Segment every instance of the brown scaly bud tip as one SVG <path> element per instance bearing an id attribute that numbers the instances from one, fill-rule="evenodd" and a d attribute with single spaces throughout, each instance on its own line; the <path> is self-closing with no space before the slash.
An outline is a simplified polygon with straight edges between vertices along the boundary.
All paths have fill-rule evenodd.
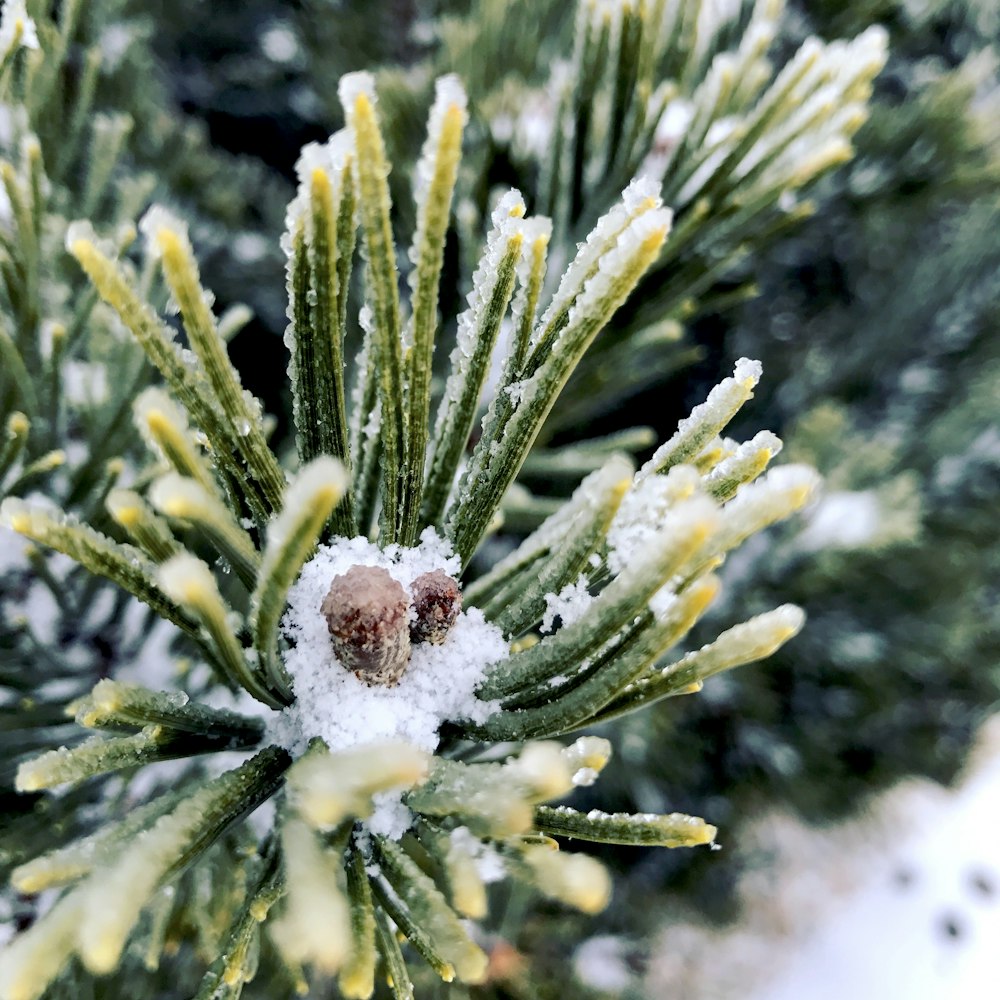
<path id="1" fill-rule="evenodd" d="M 410 638 L 413 643 L 426 642 L 439 644 L 443 642 L 462 609 L 462 596 L 457 581 L 441 570 L 435 570 L 416 577 L 411 587 L 416 618 L 410 623 Z"/>
<path id="2" fill-rule="evenodd" d="M 343 574 L 335 577 L 321 606 L 336 654 L 345 667 L 366 683 L 394 686 L 404 671 L 410 658 L 409 601 L 403 588 L 384 568 L 356 565 Z"/>

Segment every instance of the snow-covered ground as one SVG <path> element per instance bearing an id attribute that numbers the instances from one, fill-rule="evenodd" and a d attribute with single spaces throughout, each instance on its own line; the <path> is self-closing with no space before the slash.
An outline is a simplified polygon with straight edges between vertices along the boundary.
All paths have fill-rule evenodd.
<path id="1" fill-rule="evenodd" d="M 831 905 L 829 914 L 798 944 L 783 971 L 754 994 L 754 1000 L 840 1000 L 847 995 L 854 1000 L 944 1000 L 1000 997 L 1000 753 L 996 753 L 1000 728 L 993 727 L 993 754 L 953 793 L 914 795 L 914 830 L 888 830 L 886 841 L 876 849 L 886 863 L 859 887 Z"/>
<path id="2" fill-rule="evenodd" d="M 985 727 L 963 781 L 953 791 L 922 781 L 907 782 L 874 802 L 862 819 L 824 829 L 809 828 L 784 815 L 767 816 L 729 848 L 760 863 L 750 865 L 739 886 L 745 912 L 741 923 L 723 930 L 679 921 L 665 928 L 652 953 L 644 991 L 648 997 L 691 997 L 700 1000 L 940 1000 L 1000 998 L 1000 716 Z"/>

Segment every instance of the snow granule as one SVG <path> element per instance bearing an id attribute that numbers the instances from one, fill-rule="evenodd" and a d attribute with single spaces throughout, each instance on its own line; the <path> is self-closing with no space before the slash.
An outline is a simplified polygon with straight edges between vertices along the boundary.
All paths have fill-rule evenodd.
<path id="1" fill-rule="evenodd" d="M 429 527 L 415 549 L 391 545 L 382 550 L 363 537 L 334 539 L 331 544 L 320 546 L 290 591 L 281 629 L 292 645 L 283 661 L 297 700 L 280 714 L 272 727 L 272 738 L 294 753 L 302 753 L 311 737 L 321 737 L 332 752 L 393 739 L 403 740 L 430 753 L 439 745 L 438 729 L 445 720 L 464 719 L 482 723 L 496 707 L 477 698 L 474 693 L 489 666 L 507 658 L 510 652 L 499 628 L 486 622 L 481 611 L 474 608 L 461 612 L 442 644 L 415 643 L 409 663 L 396 686 L 367 685 L 344 667 L 335 654 L 321 606 L 333 578 L 357 565 L 382 567 L 412 596 L 411 586 L 419 576 L 438 570 L 457 578 L 461 567 L 447 544 Z M 397 809 L 386 802 L 389 809 L 375 821 L 391 827 L 395 821 L 388 813 Z"/>
<path id="2" fill-rule="evenodd" d="M 763 368 L 761 362 L 757 360 L 742 357 L 735 363 L 734 374 L 734 378 L 738 381 L 752 380 L 755 386 L 762 376 L 763 372 Z"/>

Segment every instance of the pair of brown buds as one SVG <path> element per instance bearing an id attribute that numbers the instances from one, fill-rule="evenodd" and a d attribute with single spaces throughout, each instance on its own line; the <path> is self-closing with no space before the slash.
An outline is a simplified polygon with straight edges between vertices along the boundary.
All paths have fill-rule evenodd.
<path id="1" fill-rule="evenodd" d="M 442 643 L 461 611 L 462 601 L 458 582 L 439 569 L 418 576 L 412 583 L 412 601 L 400 583 L 381 567 L 357 565 L 334 578 L 321 606 L 336 654 L 343 665 L 366 683 L 395 686 L 409 663 L 412 643 Z"/>

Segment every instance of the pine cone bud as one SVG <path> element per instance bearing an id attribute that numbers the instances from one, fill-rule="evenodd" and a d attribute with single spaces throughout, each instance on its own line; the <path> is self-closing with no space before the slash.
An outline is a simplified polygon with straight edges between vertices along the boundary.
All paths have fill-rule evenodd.
<path id="1" fill-rule="evenodd" d="M 436 570 L 417 576 L 412 585 L 413 604 L 417 617 L 410 624 L 410 638 L 413 643 L 428 642 L 435 644 L 442 643 L 461 611 L 462 599 L 458 582 L 441 570 Z"/>
<path id="2" fill-rule="evenodd" d="M 345 667 L 368 684 L 396 685 L 410 658 L 409 601 L 403 588 L 384 568 L 356 565 L 343 574 L 335 577 L 321 606 L 336 654 Z"/>

